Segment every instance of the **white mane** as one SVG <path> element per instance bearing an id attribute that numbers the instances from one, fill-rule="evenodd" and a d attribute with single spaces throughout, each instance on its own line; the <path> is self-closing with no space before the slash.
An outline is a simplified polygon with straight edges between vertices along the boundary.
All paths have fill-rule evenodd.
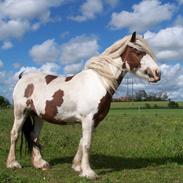
<path id="1" fill-rule="evenodd" d="M 110 65 L 112 65 L 116 67 L 120 70 L 122 71 L 122 69 L 121 65 L 119 65 L 113 62 L 113 59 L 119 58 L 125 50 L 126 46 L 128 45 L 137 49 L 145 51 L 147 53 L 155 60 L 155 57 L 152 51 L 145 40 L 139 35 L 136 36 L 136 42 L 134 43 L 130 42 L 131 38 L 131 34 L 130 36 L 126 36 L 109 47 L 101 54 L 99 56 L 93 57 L 89 60 L 87 66 L 86 64 L 86 69 L 91 69 L 95 71 L 101 76 L 106 79 L 107 83 L 109 87 L 106 88 L 109 92 L 111 87 L 114 91 L 116 90 L 118 85 L 117 80 L 117 79 L 112 73 L 110 67 Z"/>

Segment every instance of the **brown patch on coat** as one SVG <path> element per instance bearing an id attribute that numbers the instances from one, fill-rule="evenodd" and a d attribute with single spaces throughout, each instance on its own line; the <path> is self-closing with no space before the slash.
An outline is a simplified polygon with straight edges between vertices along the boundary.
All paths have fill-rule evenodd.
<path id="1" fill-rule="evenodd" d="M 126 66 L 125 61 L 122 65 L 122 68 L 125 69 L 126 69 Z"/>
<path id="2" fill-rule="evenodd" d="M 142 58 L 142 57 L 146 55 L 146 52 L 140 51 L 136 49 L 129 46 L 127 46 L 126 50 L 124 52 L 121 56 L 122 60 L 125 62 L 127 62 L 130 68 L 130 70 L 133 70 L 139 68 L 141 64 L 140 63 L 140 62 Z"/>
<path id="3" fill-rule="evenodd" d="M 125 73 L 127 68 L 126 67 L 125 61 L 122 65 L 122 69 L 124 69 L 118 77 L 117 80 L 118 85 L 120 85 L 121 82 L 124 77 L 124 71 Z M 123 61 L 123 58 L 122 59 Z"/>
<path id="4" fill-rule="evenodd" d="M 57 107 L 60 107 L 63 102 L 64 91 L 60 90 L 59 90 L 57 91 L 56 91 L 52 97 L 53 97 L 53 99 L 49 101 L 49 100 L 46 101 L 45 114 L 43 114 L 41 115 L 43 119 L 44 119 L 49 122 L 53 123 L 57 123 L 55 124 L 62 122 L 57 120 L 56 121 L 55 117 L 57 113 Z"/>
<path id="5" fill-rule="evenodd" d="M 123 77 L 123 72 L 122 72 L 117 79 L 117 82 L 119 86 L 121 82 L 124 76 Z"/>
<path id="6" fill-rule="evenodd" d="M 74 76 L 69 76 L 65 78 L 65 82 L 67 82 L 71 80 Z"/>
<path id="7" fill-rule="evenodd" d="M 58 77 L 58 76 L 51 75 L 47 75 L 45 78 L 47 84 L 48 84 L 52 81 Z"/>
<path id="8" fill-rule="evenodd" d="M 110 105 L 112 100 L 112 96 L 108 91 L 105 96 L 101 99 L 99 104 L 98 107 L 98 112 L 94 114 L 93 118 L 94 122 L 94 127 L 97 127 L 99 123 L 99 122 L 103 120 L 107 114 L 110 108 Z"/>
<path id="9" fill-rule="evenodd" d="M 32 99 L 28 99 L 26 103 L 27 107 L 29 107 L 32 111 L 36 113 L 36 111 L 33 100 Z"/>
<path id="10" fill-rule="evenodd" d="M 24 97 L 29 98 L 32 94 L 34 90 L 34 85 L 32 83 L 28 85 L 27 86 L 24 93 Z"/>

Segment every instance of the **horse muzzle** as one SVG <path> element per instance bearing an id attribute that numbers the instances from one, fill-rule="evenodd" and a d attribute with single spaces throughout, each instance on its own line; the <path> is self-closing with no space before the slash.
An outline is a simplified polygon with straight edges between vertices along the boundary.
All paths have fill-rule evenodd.
<path id="1" fill-rule="evenodd" d="M 155 83 L 159 81 L 160 81 L 161 77 L 161 73 L 159 69 L 152 70 L 148 69 L 146 70 L 148 71 L 146 71 L 149 78 L 149 82 L 151 82 Z"/>

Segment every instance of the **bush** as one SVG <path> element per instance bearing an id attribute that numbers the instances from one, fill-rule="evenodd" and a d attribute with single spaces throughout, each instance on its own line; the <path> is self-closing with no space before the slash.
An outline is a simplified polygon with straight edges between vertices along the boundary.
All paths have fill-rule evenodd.
<path id="1" fill-rule="evenodd" d="M 152 106 L 148 103 L 145 103 L 145 107 L 146 109 L 150 109 L 151 107 Z"/>
<path id="2" fill-rule="evenodd" d="M 158 109 L 160 107 L 156 104 L 154 104 L 153 108 Z"/>
<path id="3" fill-rule="evenodd" d="M 179 104 L 177 102 L 173 101 L 169 101 L 168 106 L 168 108 L 173 108 L 171 109 L 179 108 Z"/>

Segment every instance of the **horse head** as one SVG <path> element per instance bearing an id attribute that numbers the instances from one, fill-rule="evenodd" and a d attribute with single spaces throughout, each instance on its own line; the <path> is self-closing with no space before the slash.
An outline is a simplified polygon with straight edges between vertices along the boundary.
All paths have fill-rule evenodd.
<path id="1" fill-rule="evenodd" d="M 131 39 L 122 55 L 121 56 L 121 57 L 124 62 L 124 67 L 126 67 L 127 71 L 131 72 L 138 76 L 147 80 L 150 82 L 156 82 L 160 80 L 161 74 L 158 65 L 157 66 L 155 57 L 145 41 L 143 40 L 145 39 L 136 36 L 136 32 L 134 32 L 131 37 Z"/>

